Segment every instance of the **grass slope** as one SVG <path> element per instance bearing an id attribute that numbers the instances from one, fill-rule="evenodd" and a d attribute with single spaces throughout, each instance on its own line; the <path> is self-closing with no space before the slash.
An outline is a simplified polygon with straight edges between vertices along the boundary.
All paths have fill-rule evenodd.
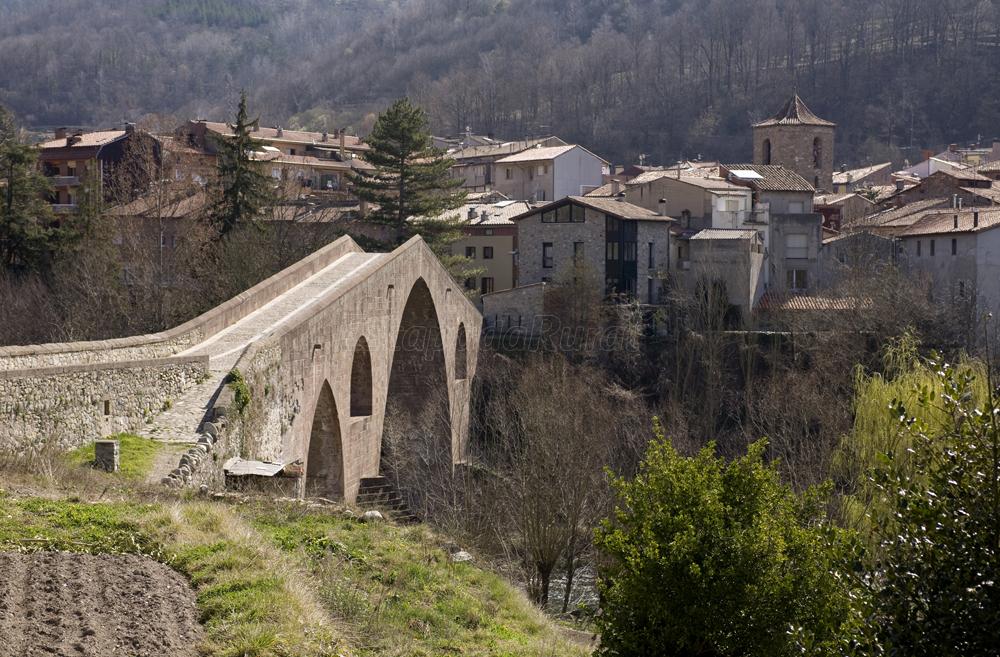
<path id="1" fill-rule="evenodd" d="M 205 500 L 84 502 L 74 499 L 15 498 L 0 491 L 0 551 L 60 550 L 95 553 L 141 553 L 168 564 L 187 576 L 195 590 L 207 638 L 200 651 L 213 657 L 283 657 L 441 655 L 505 656 L 584 655 L 588 652 L 563 640 L 556 625 L 531 606 L 523 595 L 497 576 L 469 564 L 453 564 L 441 546 L 442 541 L 424 526 L 398 526 L 386 523 L 364 524 L 328 510 L 308 510 L 294 504 L 237 505 Z M 124 489 L 122 500 L 134 497 Z"/>
<path id="2" fill-rule="evenodd" d="M 157 455 L 164 449 L 176 448 L 163 443 L 131 434 L 124 433 L 107 437 L 119 441 L 119 476 L 132 481 L 138 481 L 144 479 L 150 472 Z M 91 442 L 69 452 L 67 458 L 72 465 L 93 465 L 95 458 L 95 443 Z"/>

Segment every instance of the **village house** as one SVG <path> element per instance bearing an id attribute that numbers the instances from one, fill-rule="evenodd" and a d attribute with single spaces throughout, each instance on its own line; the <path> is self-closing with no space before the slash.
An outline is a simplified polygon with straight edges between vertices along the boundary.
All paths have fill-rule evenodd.
<path id="1" fill-rule="evenodd" d="M 740 164 L 728 164 L 720 167 L 720 174 L 734 184 L 746 187 L 753 191 L 754 222 L 765 243 L 766 263 L 764 271 L 764 284 L 767 289 L 785 293 L 805 293 L 815 287 L 820 275 L 820 251 L 822 247 L 822 215 L 815 213 L 813 205 L 815 190 L 811 184 L 800 175 L 780 165 Z"/>
<path id="2" fill-rule="evenodd" d="M 748 188 L 731 183 L 717 175 L 718 170 L 698 169 L 689 171 L 657 171 L 644 173 L 626 182 L 622 187 L 627 202 L 677 218 L 679 227 L 685 229 L 718 228 L 738 228 L 752 218 L 752 193 Z M 661 208 L 661 200 L 666 205 Z"/>
<path id="3" fill-rule="evenodd" d="M 480 192 L 492 189 L 496 180 L 496 161 L 505 157 L 517 154 L 535 146 L 546 147 L 565 146 L 567 143 L 557 137 L 549 137 L 511 141 L 482 143 L 470 136 L 460 146 L 448 150 L 446 155 L 454 161 L 450 171 L 452 177 L 462 181 L 462 188 L 472 192 Z"/>
<path id="4" fill-rule="evenodd" d="M 604 184 L 604 176 L 608 171 L 608 163 L 581 146 L 568 144 L 559 146 L 545 146 L 537 145 L 514 154 L 496 160 L 493 188 L 511 199 L 538 202 L 554 201 L 570 196 L 582 195 Z"/>
<path id="5" fill-rule="evenodd" d="M 858 220 L 875 211 L 876 207 L 872 201 L 858 193 L 848 192 L 849 193 L 817 195 L 814 199 L 814 211 L 823 216 L 823 227 L 836 231 L 840 231 L 843 224 Z"/>
<path id="6" fill-rule="evenodd" d="M 50 200 L 54 213 L 76 212 L 85 185 L 89 185 L 94 192 L 103 197 L 113 192 L 107 185 L 130 152 L 147 154 L 156 163 L 160 158 L 160 146 L 153 137 L 144 132 L 136 130 L 134 124 L 128 123 L 123 130 L 115 130 L 91 132 L 76 131 L 70 132 L 65 128 L 56 129 L 54 139 L 41 143 L 38 147 L 38 160 L 43 172 L 49 179 L 52 189 Z M 134 178 L 128 188 L 144 188 L 148 183 L 148 167 L 134 167 L 121 172 Z"/>
<path id="7" fill-rule="evenodd" d="M 952 199 L 964 206 L 991 205 L 990 197 L 984 199 L 981 194 L 990 194 L 994 181 L 970 168 L 944 167 L 923 178 L 915 185 L 893 194 L 886 202 L 896 206 L 901 206 L 920 200 L 931 198 L 943 198 Z"/>
<path id="8" fill-rule="evenodd" d="M 756 229 L 732 229 L 708 228 L 682 239 L 687 242 L 686 259 L 679 262 L 682 273 L 677 279 L 689 289 L 695 289 L 700 285 L 724 284 L 730 307 L 730 317 L 747 319 L 764 292 L 762 276 L 765 258 L 763 241 Z"/>
<path id="9" fill-rule="evenodd" d="M 926 214 L 899 235 L 902 266 L 912 271 L 926 273 L 931 281 L 933 298 L 959 304 L 970 303 L 981 313 L 991 312 L 1000 315 L 1000 209 L 991 210 L 945 209 Z"/>
<path id="10" fill-rule="evenodd" d="M 845 194 L 851 192 L 889 185 L 893 184 L 891 162 L 882 163 L 849 170 L 844 165 L 840 171 L 833 174 L 833 187 L 832 191 L 836 194 Z"/>

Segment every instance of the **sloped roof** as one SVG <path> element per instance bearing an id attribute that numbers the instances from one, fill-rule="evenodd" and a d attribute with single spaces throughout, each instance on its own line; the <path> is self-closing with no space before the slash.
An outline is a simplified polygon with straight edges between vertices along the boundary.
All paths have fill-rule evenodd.
<path id="1" fill-rule="evenodd" d="M 773 117 L 752 125 L 756 127 L 802 125 L 834 127 L 835 123 L 819 118 L 810 110 L 796 92 Z"/>
<path id="2" fill-rule="evenodd" d="M 109 209 L 108 214 L 122 217 L 183 218 L 203 210 L 210 204 L 207 194 L 199 188 L 183 187 L 183 188 L 163 190 L 159 195 L 154 191 L 126 204 L 117 206 Z"/>
<path id="3" fill-rule="evenodd" d="M 611 197 L 613 193 L 613 183 L 608 183 L 590 191 L 585 194 L 585 196 L 590 197 Z"/>
<path id="4" fill-rule="evenodd" d="M 532 147 L 497 160 L 497 164 L 527 162 L 551 160 L 577 147 L 576 145 L 562 145 L 564 146 L 540 147 Z"/>
<path id="5" fill-rule="evenodd" d="M 463 220 L 467 225 L 474 226 L 509 225 L 513 225 L 512 218 L 525 214 L 532 209 L 531 203 L 523 201 L 512 201 L 508 200 L 495 203 L 469 203 L 431 218 L 432 220 L 449 218 Z M 468 219 L 470 211 L 474 213 L 474 218 Z"/>
<path id="6" fill-rule="evenodd" d="M 682 170 L 680 174 L 676 171 L 664 171 L 646 172 L 626 182 L 625 186 L 633 186 L 648 183 L 667 178 L 711 191 L 746 191 L 745 187 L 734 184 L 718 176 L 708 175 L 704 173 L 693 174 Z"/>
<path id="7" fill-rule="evenodd" d="M 834 194 L 818 195 L 814 197 L 814 205 L 833 206 L 843 203 L 852 197 L 856 197 L 860 198 L 870 205 L 874 204 L 868 199 L 855 192 L 848 192 L 850 193 Z"/>
<path id="8" fill-rule="evenodd" d="M 995 160 L 993 161 L 985 162 L 976 167 L 976 171 L 980 173 L 987 172 L 1000 172 L 1000 160 Z"/>
<path id="9" fill-rule="evenodd" d="M 623 220 L 637 220 L 674 222 L 673 218 L 660 215 L 658 213 L 624 201 L 606 197 L 598 197 L 570 196 L 544 205 L 538 206 L 511 218 L 512 221 L 517 221 L 529 216 L 560 207 L 569 203 L 573 203 L 593 209 Z"/>
<path id="10" fill-rule="evenodd" d="M 847 184 L 851 182 L 857 182 L 892 166 L 891 161 L 879 164 L 840 172 L 833 173 L 833 184 Z"/>
<path id="11" fill-rule="evenodd" d="M 963 210 L 959 211 L 947 210 L 931 213 L 924 216 L 908 228 L 900 233 L 901 236 L 911 236 L 977 232 L 996 227 L 1000 224 L 1000 209 L 994 210 Z M 974 216 L 978 214 L 978 225 L 974 225 L 976 221 Z M 958 223 L 956 228 L 955 223 L 956 214 L 958 218 Z"/>
<path id="12" fill-rule="evenodd" d="M 758 231 L 751 229 L 723 229 L 712 228 L 700 230 L 688 239 L 692 240 L 751 240 L 758 236 Z"/>
<path id="13" fill-rule="evenodd" d="M 483 145 L 470 146 L 449 152 L 447 156 L 459 162 L 468 159 L 487 158 L 515 154 L 539 144 L 554 142 L 565 145 L 565 142 L 557 137 L 536 138 Z"/>
<path id="14" fill-rule="evenodd" d="M 762 177 L 746 181 L 753 187 L 762 191 L 783 191 L 806 192 L 814 193 L 815 189 L 807 180 L 800 175 L 780 165 L 746 164 L 726 164 L 721 167 L 727 171 L 738 170 L 746 170 L 753 171 Z"/>
<path id="15" fill-rule="evenodd" d="M 105 131 L 89 132 L 79 135 L 80 139 L 71 145 L 67 145 L 67 138 L 56 139 L 44 142 L 38 146 L 41 149 L 76 148 L 84 148 L 102 146 L 113 142 L 124 137 L 127 133 L 123 130 L 115 130 L 113 131 Z"/>
<path id="16" fill-rule="evenodd" d="M 872 300 L 860 299 L 853 297 L 838 297 L 807 295 L 787 294 L 776 292 L 767 292 L 761 299 L 758 306 L 760 310 L 775 311 L 849 311 L 872 307 Z"/>
<path id="17" fill-rule="evenodd" d="M 894 208 L 870 215 L 849 224 L 853 226 L 863 226 L 901 228 L 908 227 L 922 217 L 925 213 L 945 207 L 950 203 L 950 199 L 940 198 L 933 198 L 915 201 L 898 208 Z"/>
<path id="18" fill-rule="evenodd" d="M 298 130 L 281 129 L 281 135 L 278 135 L 278 128 L 271 128 L 260 126 L 251 132 L 251 136 L 255 139 L 303 143 L 307 144 L 318 143 L 327 144 L 334 148 L 339 147 L 339 135 L 333 132 L 327 133 L 327 141 L 321 141 L 324 133 Z M 223 122 L 215 122 L 205 121 L 204 124 L 208 130 L 224 136 L 232 136 L 233 134 L 230 124 Z M 368 150 L 369 146 L 362 141 L 359 137 L 351 135 L 345 135 L 345 148 L 356 150 Z"/>

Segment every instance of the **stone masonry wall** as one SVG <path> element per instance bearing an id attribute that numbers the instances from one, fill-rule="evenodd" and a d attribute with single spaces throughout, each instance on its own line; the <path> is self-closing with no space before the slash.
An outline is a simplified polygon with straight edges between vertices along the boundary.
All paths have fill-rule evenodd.
<path id="1" fill-rule="evenodd" d="M 0 452 L 22 452 L 49 447 L 69 449 L 113 433 L 134 430 L 207 373 L 208 361 L 203 358 L 177 358 L 159 361 L 140 361 L 114 365 L 105 364 L 23 371 L 0 371 Z"/>
<path id="2" fill-rule="evenodd" d="M 811 184 L 820 183 L 815 187 L 828 191 L 833 189 L 832 180 L 834 165 L 834 128 L 827 126 L 796 125 L 792 126 L 781 125 L 755 128 L 753 132 L 753 162 L 759 164 L 767 164 L 765 155 L 764 140 L 771 140 L 771 155 L 770 164 L 780 165 L 799 174 Z M 814 166 L 813 145 L 815 138 L 820 138 L 822 146 L 819 167 Z"/>

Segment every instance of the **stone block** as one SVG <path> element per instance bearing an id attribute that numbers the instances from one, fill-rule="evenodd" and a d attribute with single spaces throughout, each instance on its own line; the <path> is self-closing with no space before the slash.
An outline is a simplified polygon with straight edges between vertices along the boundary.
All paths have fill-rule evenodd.
<path id="1" fill-rule="evenodd" d="M 120 467 L 120 450 L 119 441 L 115 440 L 99 440 L 95 442 L 95 467 L 110 472 L 117 472 Z"/>

